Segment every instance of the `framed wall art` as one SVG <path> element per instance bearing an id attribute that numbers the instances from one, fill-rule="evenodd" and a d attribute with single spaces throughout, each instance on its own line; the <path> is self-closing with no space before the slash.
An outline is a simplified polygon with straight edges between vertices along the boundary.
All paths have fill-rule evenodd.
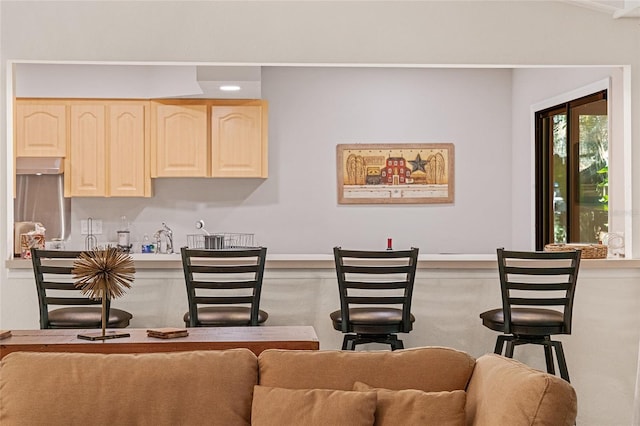
<path id="1" fill-rule="evenodd" d="M 454 145 L 450 143 L 433 143 L 399 144 L 337 144 L 337 179 L 339 204 L 409 204 L 454 203 Z"/>

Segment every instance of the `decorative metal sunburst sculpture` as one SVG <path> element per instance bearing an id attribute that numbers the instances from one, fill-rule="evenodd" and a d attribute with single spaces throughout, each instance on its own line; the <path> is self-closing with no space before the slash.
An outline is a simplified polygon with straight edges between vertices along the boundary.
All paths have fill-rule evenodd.
<path id="1" fill-rule="evenodd" d="M 122 296 L 134 280 L 135 269 L 133 261 L 129 254 L 111 246 L 103 249 L 98 249 L 82 252 L 74 262 L 72 272 L 76 280 L 74 285 L 81 290 L 82 294 L 94 299 L 102 299 L 102 339 L 117 337 L 129 337 L 128 333 L 106 337 L 107 311 L 107 301 Z M 94 340 L 100 337 L 85 335 L 78 335 L 78 337 Z"/>

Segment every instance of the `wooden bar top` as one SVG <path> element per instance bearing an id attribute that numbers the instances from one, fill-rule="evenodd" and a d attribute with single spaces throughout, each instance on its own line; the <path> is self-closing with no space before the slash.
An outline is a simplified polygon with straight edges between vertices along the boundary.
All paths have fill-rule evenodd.
<path id="1" fill-rule="evenodd" d="M 118 353 L 170 352 L 200 350 L 219 350 L 237 348 L 248 348 L 257 355 L 265 349 L 319 350 L 319 342 L 313 326 L 260 326 L 258 327 L 215 327 L 187 328 L 189 336 L 167 339 L 147 337 L 147 329 L 124 328 L 107 330 L 112 331 L 129 333 L 130 337 L 91 341 L 78 338 L 78 334 L 96 333 L 101 330 L 73 329 L 19 330 L 11 330 L 11 336 L 0 341 L 0 359 L 9 353 L 18 351 L 53 352 Z"/>

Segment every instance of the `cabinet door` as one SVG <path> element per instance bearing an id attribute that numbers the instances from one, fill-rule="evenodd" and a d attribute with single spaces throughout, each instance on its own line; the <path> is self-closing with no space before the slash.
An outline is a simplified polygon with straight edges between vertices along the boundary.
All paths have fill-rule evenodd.
<path id="1" fill-rule="evenodd" d="M 106 161 L 105 112 L 105 104 L 76 104 L 72 103 L 70 109 L 70 165 L 71 171 L 70 184 L 71 196 L 106 196 L 106 177 L 105 168 Z"/>
<path id="2" fill-rule="evenodd" d="M 67 113 L 67 107 L 65 102 L 30 100 L 16 100 L 15 107 L 15 145 L 16 149 L 15 156 L 24 157 L 66 157 Z"/>
<path id="3" fill-rule="evenodd" d="M 266 107 L 264 111 L 262 106 L 214 106 L 212 108 L 212 119 L 211 123 L 212 135 L 211 151 L 212 177 L 267 177 L 267 157 L 266 126 Z"/>
<path id="4" fill-rule="evenodd" d="M 207 113 L 207 105 L 171 104 L 152 102 L 152 160 L 155 166 L 152 170 L 152 177 L 206 177 L 208 173 Z"/>
<path id="5" fill-rule="evenodd" d="M 125 102 L 121 103 L 108 103 L 107 140 L 108 154 L 107 173 L 109 177 L 109 183 L 108 194 L 112 196 L 124 196 L 137 197 L 150 196 L 150 177 L 148 157 L 148 116 L 148 103 L 140 102 L 130 103 Z"/>

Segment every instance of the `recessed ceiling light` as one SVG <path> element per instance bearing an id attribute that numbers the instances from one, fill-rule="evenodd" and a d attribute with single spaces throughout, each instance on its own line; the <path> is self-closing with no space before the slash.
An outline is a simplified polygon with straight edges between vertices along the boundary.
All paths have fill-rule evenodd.
<path id="1" fill-rule="evenodd" d="M 223 85 L 218 88 L 222 91 L 238 91 L 241 89 L 240 86 L 236 85 Z"/>

